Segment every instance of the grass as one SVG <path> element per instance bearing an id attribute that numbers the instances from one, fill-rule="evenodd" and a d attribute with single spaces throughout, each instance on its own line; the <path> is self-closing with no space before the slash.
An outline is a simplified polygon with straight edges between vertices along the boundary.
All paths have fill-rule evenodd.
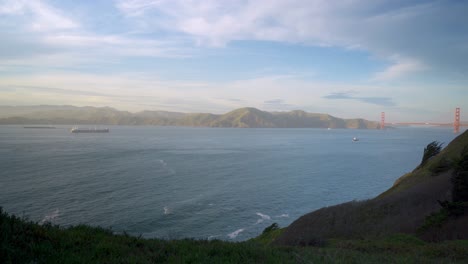
<path id="1" fill-rule="evenodd" d="M 421 163 L 425 163 L 399 179 L 392 188 L 373 199 L 349 202 L 320 209 L 305 215 L 296 220 L 275 239 L 275 245 L 304 246 L 319 246 L 331 238 L 362 239 L 372 237 L 383 237 L 398 233 L 412 234 L 429 241 L 438 241 L 456 239 L 468 239 L 468 227 L 466 223 L 468 219 L 468 211 L 463 204 L 468 201 L 468 164 L 466 171 L 464 165 L 468 158 L 468 131 L 458 137 L 436 156 L 439 151 L 440 144 L 436 142 L 430 143 L 424 153 L 430 152 Z M 451 202 L 455 197 L 460 204 Z M 440 208 L 446 204 L 447 208 Z"/>
<path id="2" fill-rule="evenodd" d="M 415 170 L 400 177 L 390 189 L 379 195 L 381 197 L 397 192 L 399 192 L 426 180 L 431 177 L 442 174 L 444 172 L 450 173 L 454 166 L 462 155 L 464 150 L 468 145 L 468 130 L 456 138 L 436 155 L 429 159 L 423 160 L 421 165 L 416 168 Z"/>
<path id="3" fill-rule="evenodd" d="M 264 233 L 255 239 L 237 243 L 215 240 L 210 241 L 189 239 L 175 240 L 147 239 L 125 235 L 116 235 L 106 229 L 81 225 L 64 229 L 53 225 L 42 225 L 9 215 L 0 210 L 0 260 L 4 263 L 375 263 L 382 262 L 405 263 L 419 262 L 430 263 L 462 263 L 468 261 L 468 241 L 454 241 L 439 243 L 427 243 L 413 236 L 400 234 L 378 239 L 348 240 L 338 239 L 330 240 L 324 245 L 320 247 L 283 247 L 271 245 L 271 241 L 281 233 L 283 229 L 273 229 Z"/>

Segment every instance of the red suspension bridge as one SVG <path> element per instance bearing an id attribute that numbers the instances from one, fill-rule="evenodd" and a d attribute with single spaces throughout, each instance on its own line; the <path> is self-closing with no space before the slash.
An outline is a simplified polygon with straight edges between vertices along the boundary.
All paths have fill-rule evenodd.
<path id="1" fill-rule="evenodd" d="M 431 126 L 453 126 L 454 130 L 454 133 L 459 133 L 460 131 L 460 127 L 464 126 L 467 127 L 468 123 L 463 124 L 460 120 L 460 109 L 458 106 L 455 110 L 454 122 L 452 123 L 429 122 L 402 122 L 386 123 L 385 120 L 385 112 L 381 112 L 381 117 L 380 128 L 385 130 L 385 126 L 390 125 L 395 125 L 408 126 L 412 125 Z"/>

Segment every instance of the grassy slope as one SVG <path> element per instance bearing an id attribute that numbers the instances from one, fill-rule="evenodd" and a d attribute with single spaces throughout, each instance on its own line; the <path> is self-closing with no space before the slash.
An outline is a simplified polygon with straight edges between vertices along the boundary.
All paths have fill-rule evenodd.
<path id="1" fill-rule="evenodd" d="M 459 158 L 462 151 L 464 147 L 468 146 L 468 130 L 461 135 L 456 138 L 445 148 L 440 152 L 440 154 L 431 159 L 424 167 L 415 169 L 413 172 L 406 174 L 401 177 L 395 182 L 394 186 L 379 196 L 381 197 L 398 192 L 405 190 L 415 185 L 425 181 L 435 176 L 435 172 L 440 168 L 442 169 L 446 164 L 451 162 Z"/>
<path id="2" fill-rule="evenodd" d="M 428 243 L 407 235 L 395 235 L 376 240 L 334 240 L 321 247 L 280 247 L 269 244 L 282 230 L 276 230 L 246 242 L 234 243 L 219 241 L 200 241 L 187 239 L 170 241 L 154 239 L 145 239 L 123 235 L 115 235 L 108 230 L 86 226 L 79 226 L 63 229 L 48 225 L 43 226 L 1 213 L 0 218 L 0 259 L 2 263 L 374 263 L 381 262 L 404 263 L 412 262 L 431 263 L 462 263 L 468 261 L 468 241 L 453 241 L 441 243 Z"/>
<path id="3" fill-rule="evenodd" d="M 438 155 L 429 160 L 425 165 L 400 178 L 394 186 L 374 199 L 363 201 L 355 201 L 320 209 L 303 216 L 291 224 L 277 239 L 276 243 L 282 245 L 310 245 L 319 244 L 331 238 L 365 238 L 386 236 L 395 233 L 417 234 L 426 239 L 436 240 L 468 238 L 468 214 L 458 217 L 442 228 L 438 230 L 433 229 L 431 234 L 421 232 L 421 228 L 425 223 L 428 216 L 441 210 L 438 200 L 443 201 L 452 201 L 452 179 L 455 161 L 459 159 L 463 148 L 468 145 L 468 130 L 454 140 Z"/>

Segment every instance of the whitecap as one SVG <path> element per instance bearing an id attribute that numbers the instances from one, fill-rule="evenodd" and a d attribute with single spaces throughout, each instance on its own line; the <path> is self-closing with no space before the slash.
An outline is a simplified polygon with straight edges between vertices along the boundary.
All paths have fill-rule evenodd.
<path id="1" fill-rule="evenodd" d="M 271 220 L 271 217 L 268 215 L 257 212 L 256 214 L 261 217 L 261 218 L 257 220 L 256 224 L 262 223 L 263 221 L 267 220 Z"/>
<path id="2" fill-rule="evenodd" d="M 167 163 L 163 160 L 159 160 L 160 164 L 164 167 L 167 167 Z"/>
<path id="3" fill-rule="evenodd" d="M 229 238 L 233 239 L 237 237 L 240 233 L 244 231 L 244 229 L 242 228 L 240 229 L 239 229 L 229 234 L 228 235 Z"/>
<path id="4" fill-rule="evenodd" d="M 164 160 L 160 159 L 161 160 L 158 160 L 162 167 L 168 172 L 170 173 L 168 174 L 174 175 L 172 174 L 176 174 L 176 173 L 173 169 L 168 166 L 168 165 Z"/>
<path id="5" fill-rule="evenodd" d="M 45 217 L 38 223 L 41 225 L 45 224 L 46 223 L 51 223 L 58 218 L 60 212 L 59 209 L 57 209 L 55 210 L 49 214 L 45 215 Z"/>
<path id="6" fill-rule="evenodd" d="M 164 211 L 164 215 L 172 214 L 171 213 L 170 207 L 169 209 L 167 206 L 166 206 L 163 207 Z"/>
<path id="7" fill-rule="evenodd" d="M 275 217 L 279 218 L 289 218 L 289 214 L 282 214 Z"/>
<path id="8" fill-rule="evenodd" d="M 257 212 L 256 214 L 262 218 L 262 219 L 267 220 L 271 220 L 271 217 L 268 215 Z"/>

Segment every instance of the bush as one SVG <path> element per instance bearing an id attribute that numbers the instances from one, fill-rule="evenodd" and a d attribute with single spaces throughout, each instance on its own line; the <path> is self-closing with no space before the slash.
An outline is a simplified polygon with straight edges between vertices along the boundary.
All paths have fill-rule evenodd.
<path id="1" fill-rule="evenodd" d="M 443 143 L 439 143 L 438 141 L 434 141 L 430 143 L 429 143 L 424 150 L 424 152 L 422 160 L 420 165 L 418 166 L 420 167 L 424 166 L 427 162 L 430 159 L 440 153 Z"/>
<path id="2" fill-rule="evenodd" d="M 272 231 L 279 229 L 279 227 L 277 223 L 274 223 L 264 229 L 262 233 L 262 234 L 266 234 Z"/>

